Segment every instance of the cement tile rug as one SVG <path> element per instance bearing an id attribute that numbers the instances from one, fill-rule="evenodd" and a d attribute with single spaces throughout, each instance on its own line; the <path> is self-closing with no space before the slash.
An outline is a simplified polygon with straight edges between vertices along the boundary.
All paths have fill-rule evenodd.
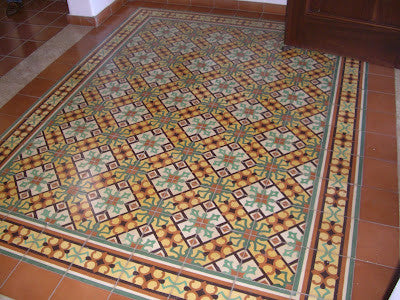
<path id="1" fill-rule="evenodd" d="M 151 9 L 139 9 L 111 35 L 37 102 L 0 140 L 0 252 L 15 257 L 24 257 L 25 261 L 135 299 L 254 299 L 258 298 L 291 299 L 303 298 L 322 299 L 348 298 L 351 293 L 353 263 L 361 167 L 365 65 L 356 60 L 284 46 L 282 23 L 214 15 Z"/>

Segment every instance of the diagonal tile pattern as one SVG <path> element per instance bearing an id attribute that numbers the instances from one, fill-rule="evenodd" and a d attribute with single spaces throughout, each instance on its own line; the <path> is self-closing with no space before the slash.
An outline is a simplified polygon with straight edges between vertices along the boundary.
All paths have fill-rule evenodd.
<path id="1" fill-rule="evenodd" d="M 281 23 L 264 22 L 147 10 L 142 10 L 132 19 L 127 38 L 123 39 L 123 27 L 110 43 L 115 52 L 101 60 L 89 56 L 86 65 L 72 77 L 79 87 L 59 104 L 56 112 L 42 122 L 31 123 L 39 126 L 33 135 L 3 167 L 0 192 L 5 200 L 0 204 L 17 216 L 27 216 L 26 222 L 45 222 L 67 235 L 63 242 L 54 233 L 47 235 L 47 243 L 33 249 L 44 254 L 49 263 L 56 257 L 103 280 L 105 276 L 118 279 L 119 285 L 143 292 L 181 298 L 217 295 L 228 298 L 242 297 L 246 285 L 252 288 L 245 294 L 290 297 L 298 293 L 310 294 L 320 298 L 331 298 L 336 285 L 343 286 L 344 271 L 332 273 L 334 266 L 353 262 L 341 262 L 341 256 L 353 256 L 343 250 L 349 234 L 344 223 L 357 216 L 347 214 L 343 200 L 356 205 L 357 198 L 343 196 L 353 185 L 359 185 L 348 159 L 361 154 L 352 146 L 358 142 L 358 135 L 350 135 L 358 119 L 363 100 L 354 93 L 362 84 L 363 65 L 358 62 L 313 51 L 282 47 Z M 103 251 L 89 243 L 82 250 L 67 237 L 72 234 L 87 237 L 109 250 Z M 299 270 L 310 263 L 310 256 L 316 263 L 310 277 Z M 327 146 L 332 123 L 338 132 L 333 146 Z M 114 256 L 111 248 L 132 251 L 130 256 Z M 318 199 L 315 187 L 324 188 L 322 181 L 326 183 L 327 195 Z M 130 34 L 136 19 L 145 20 L 135 34 Z M 348 107 L 332 119 L 330 113 L 342 105 Z M 197 270 L 203 283 L 200 289 L 192 274 Z M 5 150 L 19 146 L 8 138 Z M 98 67 L 92 76 L 79 72 Z M 311 221 L 314 216 L 322 225 L 314 228 Z M 58 90 L 46 98 L 54 103 Z M 143 258 L 151 261 L 154 269 L 149 270 Z M 324 163 L 331 165 L 330 173 L 323 170 Z M 13 227 L 12 222 L 4 221 L 4 228 Z M 341 98 L 334 97 L 337 90 L 342 91 Z M 224 284 L 218 286 L 214 283 L 223 278 Z M 309 283 L 299 287 L 299 279 Z M 330 160 L 326 156 L 331 153 L 337 155 Z M 318 231 L 323 233 L 318 243 Z M 316 248 L 309 257 L 307 251 Z"/>

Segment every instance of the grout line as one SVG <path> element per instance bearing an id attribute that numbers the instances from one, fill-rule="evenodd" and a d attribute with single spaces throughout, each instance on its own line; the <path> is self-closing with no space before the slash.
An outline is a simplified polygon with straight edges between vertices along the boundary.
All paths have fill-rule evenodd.
<path id="1" fill-rule="evenodd" d="M 30 251 L 33 245 L 33 243 L 31 243 L 30 247 L 26 250 L 25 251 L 21 258 L 20 258 L 18 262 L 14 267 L 9 273 L 0 286 L 0 289 L 4 288 L 3 287 L 11 277 L 12 275 L 18 267 L 24 260 L 24 259 Z M 46 229 L 48 225 L 48 223 L 46 223 L 42 229 L 37 237 L 39 239 L 43 233 Z"/>
<path id="2" fill-rule="evenodd" d="M 75 256 L 75 257 L 71 262 L 68 267 L 64 272 L 61 278 L 52 292 L 48 298 L 50 300 L 54 295 L 56 291 L 61 284 L 66 275 L 72 267 L 73 264 L 77 258 L 77 256 Z M 92 231 L 85 239 L 85 240 L 81 246 L 80 245 L 79 254 L 81 251 L 85 246 L 92 235 Z"/>

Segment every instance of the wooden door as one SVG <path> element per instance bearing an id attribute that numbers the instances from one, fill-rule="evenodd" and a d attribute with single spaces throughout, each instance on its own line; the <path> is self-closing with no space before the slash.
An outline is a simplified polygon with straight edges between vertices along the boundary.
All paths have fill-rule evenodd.
<path id="1" fill-rule="evenodd" d="M 323 50 L 334 54 L 352 57 L 378 64 L 400 68 L 400 0 L 288 0 L 287 8 L 285 44 L 306 48 Z"/>

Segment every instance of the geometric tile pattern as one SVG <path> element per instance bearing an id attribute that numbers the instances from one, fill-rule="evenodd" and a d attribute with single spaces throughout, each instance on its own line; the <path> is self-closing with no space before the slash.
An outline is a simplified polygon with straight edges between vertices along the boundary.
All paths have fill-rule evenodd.
<path id="1" fill-rule="evenodd" d="M 348 280 L 342 256 L 349 256 L 347 214 L 357 201 L 348 183 L 356 178 L 358 136 L 360 95 L 362 65 L 356 61 L 318 52 L 284 46 L 282 23 L 141 9 L 38 103 L 14 129 L 3 136 L 1 144 L 0 205 L 2 212 L 12 212 L 10 218 L 0 223 L 0 242 L 14 252 L 29 248 L 49 266 L 70 264 L 84 274 L 104 282 L 116 276 L 131 292 L 118 291 L 132 297 L 145 294 L 159 297 L 194 298 L 204 296 L 234 299 L 245 297 L 293 297 L 300 292 L 322 298 L 335 298 L 339 289 L 345 292 Z M 78 240 L 89 237 L 88 242 L 81 248 Z M 45 223 L 49 225 L 43 234 L 38 228 Z M 20 218 L 19 225 L 12 218 Z M 312 271 L 305 275 L 305 267 Z"/>

